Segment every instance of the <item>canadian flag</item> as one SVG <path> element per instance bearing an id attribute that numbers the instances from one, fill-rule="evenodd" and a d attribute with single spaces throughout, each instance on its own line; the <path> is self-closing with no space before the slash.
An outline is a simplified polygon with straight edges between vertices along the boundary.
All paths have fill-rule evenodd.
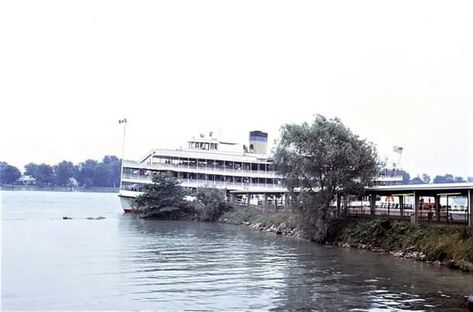
<path id="1" fill-rule="evenodd" d="M 125 118 L 119 120 L 119 124 L 126 123 L 127 123 L 127 119 Z"/>
<path id="2" fill-rule="evenodd" d="M 403 149 L 403 147 L 397 146 L 393 146 L 393 152 L 398 153 L 402 153 Z"/>

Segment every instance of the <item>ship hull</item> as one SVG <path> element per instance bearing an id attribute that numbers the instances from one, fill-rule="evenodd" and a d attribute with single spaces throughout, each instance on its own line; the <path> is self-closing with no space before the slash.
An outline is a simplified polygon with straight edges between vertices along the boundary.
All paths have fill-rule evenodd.
<path id="1" fill-rule="evenodd" d="M 127 191 L 121 190 L 118 196 L 120 199 L 121 206 L 125 214 L 126 213 L 136 213 L 137 211 L 132 205 L 132 200 L 137 197 L 140 193 L 140 192 Z"/>

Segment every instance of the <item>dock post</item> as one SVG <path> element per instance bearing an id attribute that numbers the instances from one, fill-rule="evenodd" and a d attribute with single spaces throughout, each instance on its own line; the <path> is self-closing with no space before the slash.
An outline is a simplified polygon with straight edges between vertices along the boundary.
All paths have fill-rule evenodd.
<path id="1" fill-rule="evenodd" d="M 336 198 L 336 202 L 337 214 L 337 218 L 340 218 L 341 214 L 341 195 L 337 193 Z"/>
<path id="2" fill-rule="evenodd" d="M 345 194 L 343 197 L 343 213 L 345 216 L 348 215 L 348 203 L 349 199 L 348 195 Z"/>
<path id="3" fill-rule="evenodd" d="M 414 213 L 412 218 L 411 216 L 411 223 L 415 225 L 419 224 L 418 223 L 418 214 L 419 210 L 420 198 L 419 193 L 414 192 Z"/>
<path id="4" fill-rule="evenodd" d="M 473 200 L 473 192 L 470 190 L 468 190 L 468 211 L 469 215 L 468 224 L 470 228 L 473 228 L 473 206 L 472 208 Z"/>
<path id="5" fill-rule="evenodd" d="M 373 193 L 371 193 L 370 196 L 370 213 L 373 217 L 375 215 L 376 203 L 376 195 Z"/>
<path id="6" fill-rule="evenodd" d="M 399 201 L 400 215 L 401 219 L 403 219 L 404 213 L 404 195 L 399 195 Z"/>
<path id="7" fill-rule="evenodd" d="M 440 210 L 440 195 L 435 195 L 435 201 L 436 217 L 436 221 L 439 222 L 441 221 Z"/>

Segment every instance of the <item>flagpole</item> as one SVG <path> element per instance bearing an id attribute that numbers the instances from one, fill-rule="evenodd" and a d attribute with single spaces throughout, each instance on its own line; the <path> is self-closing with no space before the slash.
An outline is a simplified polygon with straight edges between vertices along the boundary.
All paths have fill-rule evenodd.
<path id="1" fill-rule="evenodd" d="M 124 123 L 123 130 L 122 148 L 121 163 L 120 180 L 120 189 L 122 189 L 123 172 L 124 156 L 125 147 L 126 129 L 127 121 L 125 118 L 124 121 L 121 123 Z"/>

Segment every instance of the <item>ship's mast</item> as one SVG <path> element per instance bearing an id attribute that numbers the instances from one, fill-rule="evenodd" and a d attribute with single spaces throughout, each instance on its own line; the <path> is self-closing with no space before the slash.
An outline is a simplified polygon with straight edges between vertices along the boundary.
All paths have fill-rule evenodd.
<path id="1" fill-rule="evenodd" d="M 123 130 L 122 147 L 121 162 L 120 181 L 120 189 L 122 189 L 123 172 L 124 162 L 125 141 L 126 135 L 126 131 L 127 119 L 125 118 L 120 120 L 119 119 L 119 124 L 122 124 L 123 122 Z"/>

